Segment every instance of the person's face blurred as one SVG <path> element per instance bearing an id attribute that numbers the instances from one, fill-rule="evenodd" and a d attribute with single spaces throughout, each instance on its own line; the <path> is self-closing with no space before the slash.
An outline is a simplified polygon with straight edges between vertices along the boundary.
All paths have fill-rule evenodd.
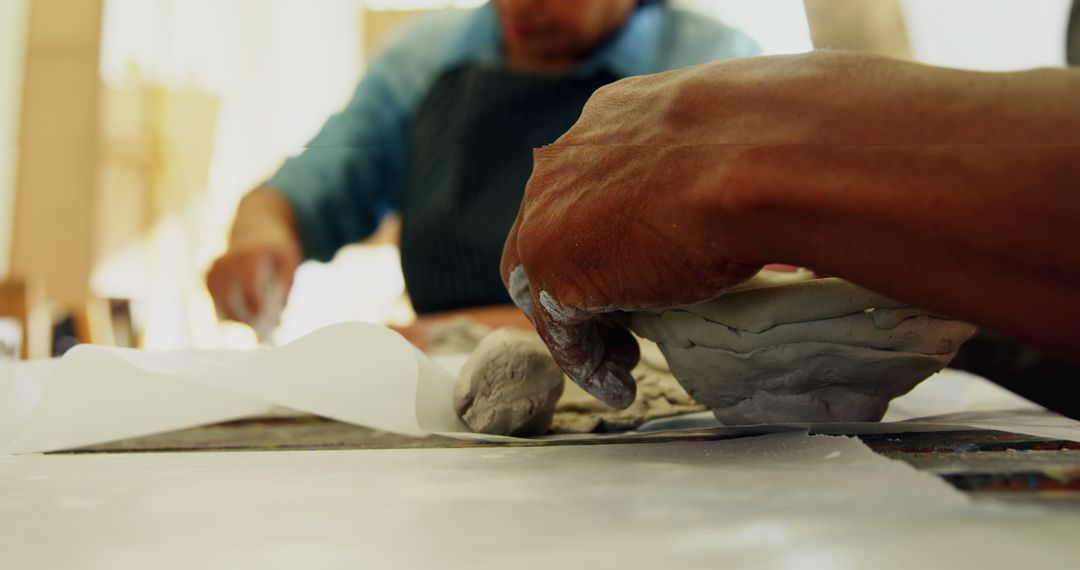
<path id="1" fill-rule="evenodd" d="M 493 0 L 499 15 L 504 42 L 508 53 L 536 63 L 560 63 L 582 57 L 621 27 L 636 6 L 636 0 Z"/>

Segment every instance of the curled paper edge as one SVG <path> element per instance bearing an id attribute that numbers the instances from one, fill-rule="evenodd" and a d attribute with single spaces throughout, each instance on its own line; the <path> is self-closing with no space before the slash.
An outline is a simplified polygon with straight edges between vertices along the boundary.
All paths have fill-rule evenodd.
<path id="1" fill-rule="evenodd" d="M 451 401 L 454 378 L 398 334 L 380 325 L 352 322 L 323 328 L 284 346 L 251 352 L 227 351 L 154 352 L 88 345 L 78 346 L 48 365 L 33 362 L 0 367 L 0 409 L 9 408 L 11 420 L 0 428 L 0 444 L 5 453 L 26 453 L 62 450 L 226 421 L 263 413 L 277 405 L 367 427 L 414 436 L 469 431 L 453 412 Z"/>

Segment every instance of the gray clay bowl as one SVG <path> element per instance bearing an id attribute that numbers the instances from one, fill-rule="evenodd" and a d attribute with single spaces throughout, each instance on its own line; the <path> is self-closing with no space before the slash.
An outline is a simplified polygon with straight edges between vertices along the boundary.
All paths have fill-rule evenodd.
<path id="1" fill-rule="evenodd" d="M 798 280 L 778 283 L 756 277 L 749 285 L 708 303 L 633 314 L 633 332 L 658 344 L 676 378 L 697 401 L 709 407 L 720 421 L 729 425 L 788 423 L 879 421 L 890 402 L 950 363 L 960 345 L 977 330 L 972 325 L 903 304 L 837 278 Z"/>

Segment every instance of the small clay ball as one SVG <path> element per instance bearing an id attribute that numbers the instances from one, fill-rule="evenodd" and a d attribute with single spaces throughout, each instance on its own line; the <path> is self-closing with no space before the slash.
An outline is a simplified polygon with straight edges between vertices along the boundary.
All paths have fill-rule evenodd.
<path id="1" fill-rule="evenodd" d="M 533 333 L 503 327 L 493 332 L 483 338 L 461 370 L 454 390 L 454 403 L 457 414 L 474 432 L 498 435 L 523 436 L 539 435 L 545 433 L 550 425 L 556 404 L 563 391 L 563 374 L 539 336 Z"/>

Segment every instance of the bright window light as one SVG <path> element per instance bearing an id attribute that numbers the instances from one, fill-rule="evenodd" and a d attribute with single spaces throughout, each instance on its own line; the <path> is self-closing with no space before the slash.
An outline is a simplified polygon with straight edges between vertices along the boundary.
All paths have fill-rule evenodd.
<path id="1" fill-rule="evenodd" d="M 941 66 L 996 71 L 1016 70 L 1065 64 L 1065 42 L 1070 0 L 948 0 L 902 0 L 914 56 L 921 61 Z"/>

